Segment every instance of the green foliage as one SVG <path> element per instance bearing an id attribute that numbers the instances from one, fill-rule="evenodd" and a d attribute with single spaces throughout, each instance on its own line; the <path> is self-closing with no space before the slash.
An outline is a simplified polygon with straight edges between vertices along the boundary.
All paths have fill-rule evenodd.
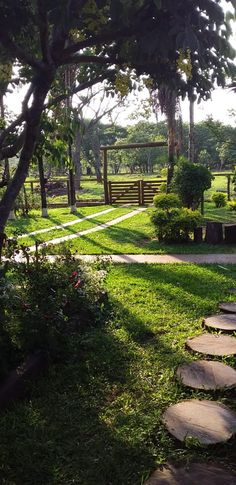
<path id="1" fill-rule="evenodd" d="M 17 355 L 24 356 L 31 352 L 41 349 L 49 352 L 53 357 L 57 357 L 66 348 L 66 339 L 68 334 L 79 329 L 83 325 L 89 325 L 99 319 L 104 305 L 104 289 L 103 284 L 106 273 L 103 267 L 99 268 L 98 264 L 90 265 L 75 262 L 69 255 L 60 259 L 55 263 L 49 263 L 43 256 L 39 257 L 37 252 L 30 263 L 27 249 L 22 248 L 27 263 L 15 264 L 0 280 L 1 289 L 0 300 L 0 313 L 5 318 L 1 320 L 0 337 L 1 359 L 7 362 L 13 351 Z M 14 255 L 15 246 L 14 241 L 9 241 L 8 256 Z M 4 371 L 5 367 L 0 362 L 0 376 Z"/>
<path id="2" fill-rule="evenodd" d="M 196 208 L 199 206 L 201 198 L 205 190 L 209 189 L 211 187 L 211 183 L 214 177 L 209 170 L 205 167 L 199 164 L 194 164 L 184 159 L 182 159 L 176 169 L 174 177 L 173 186 L 180 198 L 184 206 L 186 206 L 189 208 Z"/>
<path id="3" fill-rule="evenodd" d="M 170 242 L 175 242 L 188 241 L 190 236 L 190 235 L 201 221 L 201 217 L 200 212 L 181 207 L 179 199 L 175 194 L 168 194 L 166 195 L 160 195 L 155 197 L 154 205 L 158 208 L 151 213 L 151 222 L 154 224 L 157 236 L 159 241 Z"/>
<path id="4" fill-rule="evenodd" d="M 179 198 L 176 194 L 172 193 L 168 194 L 160 194 L 155 196 L 153 200 L 154 204 L 155 207 L 160 209 L 167 210 L 171 209 L 172 208 L 177 208 L 181 206 L 181 203 Z"/>
<path id="5" fill-rule="evenodd" d="M 229 210 L 236 212 L 236 200 L 232 200 L 234 201 L 230 201 L 227 203 L 227 207 L 229 208 Z"/>
<path id="6" fill-rule="evenodd" d="M 226 194 L 225 194 L 221 192 L 214 192 L 212 196 L 212 200 L 215 204 L 216 208 L 225 207 L 226 205 Z"/>

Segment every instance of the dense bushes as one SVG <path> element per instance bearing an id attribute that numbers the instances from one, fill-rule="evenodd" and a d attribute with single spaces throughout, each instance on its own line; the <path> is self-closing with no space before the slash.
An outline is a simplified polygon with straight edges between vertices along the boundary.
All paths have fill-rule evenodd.
<path id="1" fill-rule="evenodd" d="M 155 227 L 157 236 L 160 241 L 170 242 L 172 241 L 177 242 L 184 241 L 188 241 L 191 234 L 201 221 L 201 216 L 199 212 L 186 208 L 181 207 L 180 200 L 176 194 L 168 194 L 166 195 L 162 194 L 154 197 L 154 203 L 156 208 L 151 215 L 151 220 Z"/>
<path id="2" fill-rule="evenodd" d="M 180 162 L 176 169 L 174 177 L 173 186 L 184 206 L 194 209 L 198 208 L 204 191 L 210 188 L 213 177 L 210 171 L 205 167 L 199 164 L 194 164 L 184 159 L 180 161 Z"/>
<path id="3" fill-rule="evenodd" d="M 51 263 L 37 257 L 33 262 L 14 264 L 0 278 L 0 368 L 0 378 L 4 375 L 15 362 L 29 353 L 39 349 L 47 350 L 54 358 L 65 351 L 68 333 L 78 330 L 81 326 L 94 322 L 101 317 L 104 304 L 104 290 L 103 285 L 106 271 L 98 266 L 85 264 L 76 262 L 70 258 Z"/>
<path id="4" fill-rule="evenodd" d="M 214 192 L 212 196 L 212 200 L 215 204 L 216 208 L 225 207 L 227 202 L 226 201 L 226 194 L 225 194 L 221 192 Z"/>

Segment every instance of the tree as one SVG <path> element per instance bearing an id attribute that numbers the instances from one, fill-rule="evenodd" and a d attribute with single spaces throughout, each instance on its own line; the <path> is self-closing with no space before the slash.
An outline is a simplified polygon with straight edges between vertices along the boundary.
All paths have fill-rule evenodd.
<path id="1" fill-rule="evenodd" d="M 11 208 L 26 178 L 37 140 L 41 117 L 43 110 L 61 99 L 62 94 L 55 100 L 46 101 L 47 96 L 57 84 L 57 76 L 63 66 L 71 64 L 80 66 L 85 78 L 72 89 L 74 93 L 105 79 L 114 83 L 121 67 L 126 71 L 126 66 L 136 69 L 138 75 L 146 71 L 154 78 L 158 87 L 165 83 L 182 94 L 186 93 L 188 87 L 183 77 L 181 69 L 177 64 L 181 50 L 192 49 L 194 63 L 192 81 L 198 95 L 205 98 L 209 95 L 215 80 L 220 84 L 224 84 L 225 72 L 230 74 L 234 67 L 230 62 L 233 55 L 228 42 L 229 28 L 221 8 L 217 0 L 197 0 L 193 3 L 189 0 L 179 0 L 174 3 L 170 0 L 163 2 L 148 0 L 75 0 L 59 0 L 58 2 L 39 0 L 35 2 L 9 0 L 8 2 L 1 0 L 0 37 L 0 58 L 20 63 L 20 77 L 30 83 L 28 91 L 23 102 L 21 114 L 0 134 L 0 158 L 3 160 L 20 152 L 19 162 L 14 175 L 4 194 L 0 204 L 0 233 L 4 233 L 4 228 Z M 14 144 L 9 143 L 8 135 L 18 127 L 18 135 Z"/>

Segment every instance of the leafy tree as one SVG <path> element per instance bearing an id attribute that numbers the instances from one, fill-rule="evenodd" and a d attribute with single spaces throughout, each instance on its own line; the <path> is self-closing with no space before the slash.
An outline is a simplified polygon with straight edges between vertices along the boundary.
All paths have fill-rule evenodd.
<path id="1" fill-rule="evenodd" d="M 210 171 L 205 167 L 199 164 L 193 164 L 187 160 L 182 159 L 178 165 L 176 169 L 173 182 L 173 186 L 175 190 L 179 196 L 183 204 L 188 208 L 196 209 L 199 206 L 201 198 L 205 190 L 210 188 L 213 177 Z"/>
<path id="2" fill-rule="evenodd" d="M 61 100 L 62 93 L 47 102 L 46 98 L 56 87 L 61 68 L 68 64 L 81 66 L 80 70 L 84 80 L 72 87 L 74 93 L 105 79 L 115 84 L 120 78 L 120 67 L 125 72 L 127 67 L 136 69 L 138 75 L 145 72 L 153 77 L 158 88 L 165 83 L 176 91 L 178 95 L 188 93 L 189 86 L 183 75 L 185 62 L 177 64 L 182 50 L 186 53 L 189 48 L 192 54 L 192 83 L 198 95 L 204 98 L 209 96 L 215 80 L 220 85 L 224 83 L 225 74 L 231 74 L 233 70 L 230 60 L 233 56 L 228 40 L 229 27 L 225 20 L 223 12 L 217 0 L 179 0 L 175 2 L 168 0 L 162 2 L 150 0 L 61 0 L 57 2 L 40 0 L 35 2 L 8 0 L 1 0 L 0 37 L 0 60 L 5 58 L 7 62 L 18 62 L 20 66 L 20 78 L 31 83 L 22 105 L 22 113 L 0 134 L 0 155 L 2 160 L 20 153 L 19 162 L 11 182 L 8 186 L 0 203 L 0 233 L 2 233 L 12 206 L 27 175 L 38 137 L 41 116 L 44 109 Z M 18 135 L 15 143 L 11 144 L 8 135 L 18 127 Z M 123 79 L 128 86 L 129 76 Z M 69 96 L 67 91 L 64 96 Z"/>

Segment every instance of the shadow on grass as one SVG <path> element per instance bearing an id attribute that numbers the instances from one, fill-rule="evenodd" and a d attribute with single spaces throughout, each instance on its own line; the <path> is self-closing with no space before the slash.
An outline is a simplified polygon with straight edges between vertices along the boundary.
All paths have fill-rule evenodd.
<path id="1" fill-rule="evenodd" d="M 161 291 L 161 285 L 165 288 L 170 285 L 200 296 L 205 292 L 209 293 L 209 285 L 217 270 L 208 268 L 205 274 L 195 275 L 193 267 L 182 268 L 183 278 L 177 268 L 169 273 L 159 266 L 134 265 L 124 266 L 113 269 L 116 278 L 116 271 L 123 272 L 126 284 L 121 279 L 111 294 L 109 311 L 106 317 L 106 326 L 103 321 L 95 327 L 88 328 L 78 335 L 72 335 L 67 361 L 52 367 L 47 376 L 34 387 L 30 401 L 18 405 L 0 416 L 1 441 L 0 446 L 2 483 L 45 485 L 76 485 L 140 485 L 150 470 L 155 469 L 156 463 L 162 463 L 171 458 L 180 459 L 220 459 L 230 463 L 235 455 L 235 446 L 222 446 L 204 449 L 194 448 L 189 449 L 173 440 L 164 429 L 161 420 L 162 411 L 173 402 L 195 396 L 204 397 L 204 393 L 195 393 L 177 384 L 173 378 L 174 368 L 179 364 L 193 358 L 183 349 L 172 345 L 177 336 L 169 318 L 166 331 L 171 333 L 170 339 L 154 325 L 155 314 L 151 314 L 151 321 L 144 310 L 142 319 L 137 316 L 135 307 L 127 292 L 127 287 L 137 284 L 137 304 L 139 293 L 143 292 L 143 308 L 149 310 L 149 300 L 153 281 L 157 297 L 156 312 L 158 312 L 158 295 L 166 304 L 166 315 L 176 305 L 177 299 L 173 300 L 173 294 Z M 183 314 L 194 312 L 195 318 L 199 318 L 205 305 L 194 308 L 189 300 L 181 305 Z M 213 306 L 220 294 L 222 281 L 214 278 Z M 231 286 L 231 277 L 222 284 Z M 119 300 L 115 292 L 121 289 L 122 293 Z M 139 283 L 142 276 L 144 283 Z M 190 328 L 185 328 L 186 335 Z M 146 288 L 145 281 L 150 284 Z M 194 281 L 197 288 L 192 287 Z"/>

